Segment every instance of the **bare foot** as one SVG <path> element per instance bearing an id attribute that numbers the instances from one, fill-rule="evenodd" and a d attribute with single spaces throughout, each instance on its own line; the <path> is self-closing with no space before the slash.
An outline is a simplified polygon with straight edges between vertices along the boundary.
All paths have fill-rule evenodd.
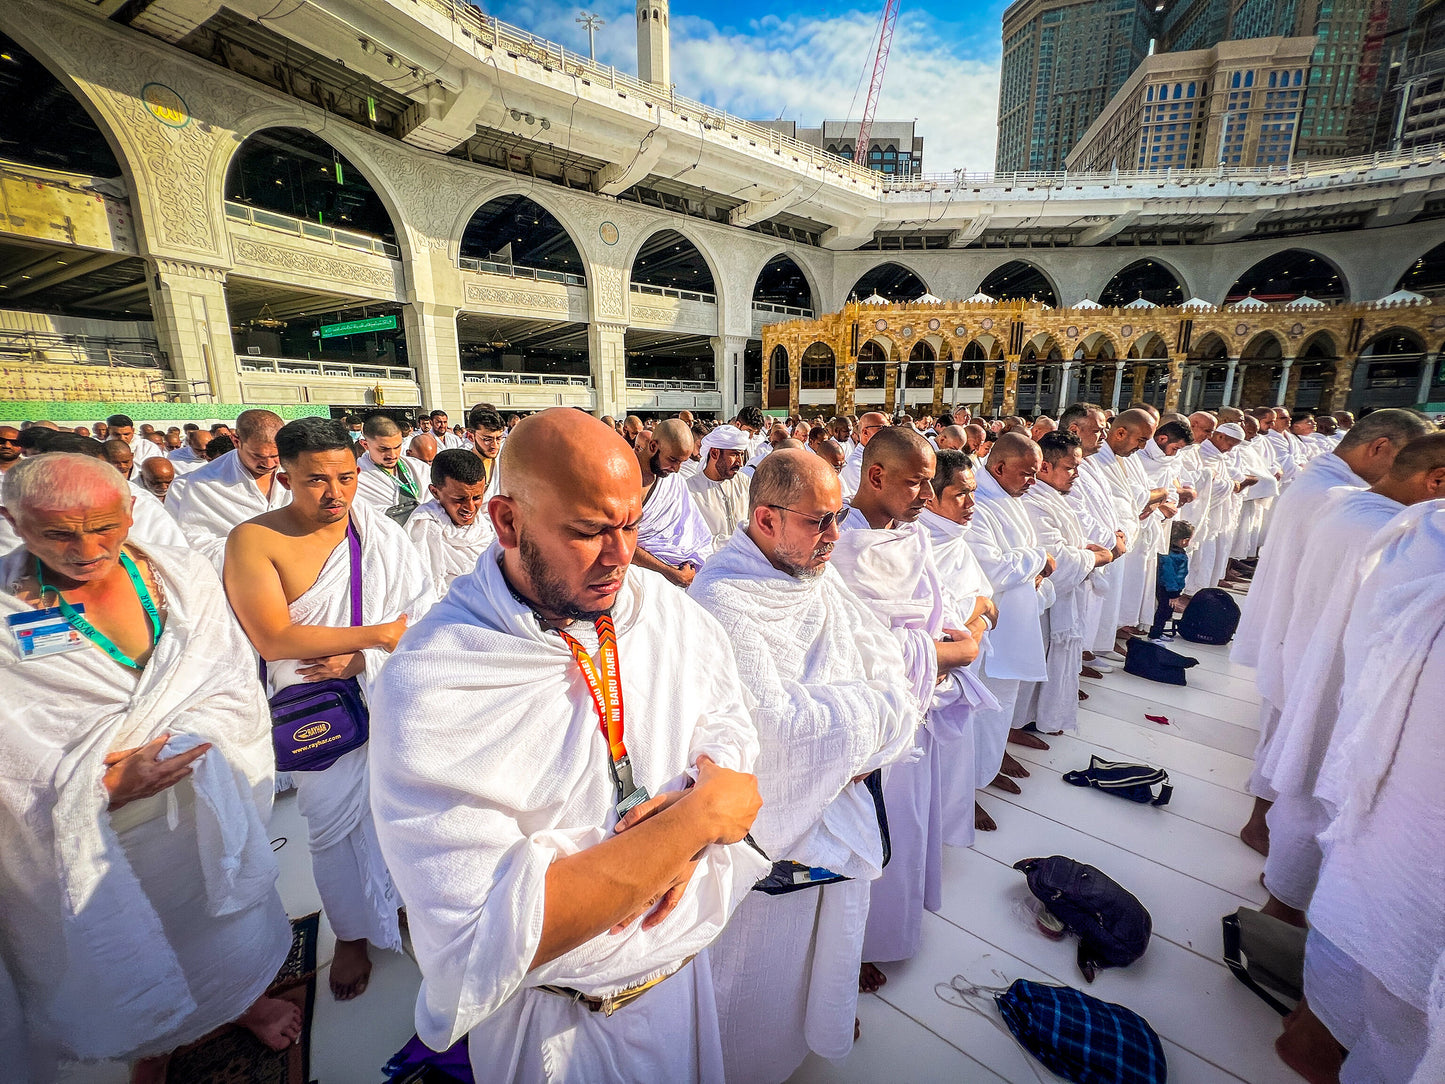
<path id="1" fill-rule="evenodd" d="M 1081 676 L 1084 677 L 1097 680 L 1102 680 L 1104 676 L 1102 672 L 1093 667 L 1085 665 L 1081 669 Z"/>
<path id="2" fill-rule="evenodd" d="M 854 1041 L 857 1042 L 861 1036 L 861 1022 L 856 1016 L 855 1018 Z"/>
<path id="3" fill-rule="evenodd" d="M 1038 750 L 1048 750 L 1050 746 L 1033 732 L 1025 729 L 1010 729 L 1007 742 Z"/>
<path id="4" fill-rule="evenodd" d="M 976 831 L 981 831 L 988 832 L 997 830 L 997 824 L 988 812 L 982 807 L 980 803 L 975 802 L 975 827 Z"/>
<path id="5" fill-rule="evenodd" d="M 262 996 L 235 1023 L 247 1029 L 269 1048 L 277 1051 L 286 1049 L 301 1037 L 303 1012 L 299 1006 L 290 1001 Z"/>
<path id="6" fill-rule="evenodd" d="M 1127 637 L 1142 636 L 1142 630 L 1134 626 L 1124 626 L 1119 630 L 1122 635 Z"/>
<path id="7" fill-rule="evenodd" d="M 1313 1014 L 1305 1000 L 1301 1000 L 1298 1008 L 1285 1019 L 1283 1034 L 1276 1040 L 1275 1049 L 1281 1061 L 1311 1084 L 1339 1084 L 1339 1075 L 1345 1052 L 1322 1022 Z"/>
<path id="8" fill-rule="evenodd" d="M 1267 902 L 1260 910 L 1261 913 L 1280 920 L 1298 928 L 1307 928 L 1307 924 L 1305 912 L 1289 906 L 1278 899 L 1271 893 Z"/>
<path id="9" fill-rule="evenodd" d="M 130 1084 L 165 1084 L 170 1054 L 142 1059 L 133 1064 L 130 1075 Z"/>
<path id="10" fill-rule="evenodd" d="M 1022 764 L 1010 755 L 1005 753 L 1002 760 L 1001 769 L 1001 774 L 1015 779 L 1029 777 L 1030 773 Z M 1048 748 L 1045 744 L 1044 748 Z"/>
<path id="11" fill-rule="evenodd" d="M 366 939 L 351 941 L 338 940 L 330 970 L 330 987 L 335 999 L 341 1001 L 351 1000 L 361 995 L 367 987 L 372 968 Z"/>
<path id="12" fill-rule="evenodd" d="M 1079 702 L 1085 701 L 1089 699 L 1089 695 L 1081 689 L 1077 693 Z"/>
<path id="13" fill-rule="evenodd" d="M 1250 818 L 1239 834 L 1241 841 L 1262 855 L 1269 856 L 1269 831 L 1266 818 L 1272 803 L 1262 798 L 1256 798 Z"/>
<path id="14" fill-rule="evenodd" d="M 988 785 L 1005 792 L 1016 795 L 1021 794 L 1021 790 L 1018 785 L 1002 773 L 999 773 Z"/>
<path id="15" fill-rule="evenodd" d="M 1096 657 L 1091 651 L 1082 651 L 1082 660 L 1085 662 L 1093 661 Z"/>
<path id="16" fill-rule="evenodd" d="M 866 993 L 874 993 L 887 982 L 887 977 L 875 964 L 865 962 L 861 965 L 859 979 L 859 991 Z"/>

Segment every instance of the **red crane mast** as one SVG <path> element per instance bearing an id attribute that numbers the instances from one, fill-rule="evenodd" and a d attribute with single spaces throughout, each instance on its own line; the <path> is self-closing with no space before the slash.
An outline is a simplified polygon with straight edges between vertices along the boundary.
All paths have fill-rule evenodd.
<path id="1" fill-rule="evenodd" d="M 870 136 L 898 15 L 899 0 L 886 0 L 877 47 L 873 64 L 869 88 L 854 150 L 853 161 L 866 167 Z"/>

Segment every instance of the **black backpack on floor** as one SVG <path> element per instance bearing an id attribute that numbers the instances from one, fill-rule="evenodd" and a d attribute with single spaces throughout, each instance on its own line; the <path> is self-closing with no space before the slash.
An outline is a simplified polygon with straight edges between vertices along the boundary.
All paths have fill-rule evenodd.
<path id="1" fill-rule="evenodd" d="M 1077 960 L 1085 979 L 1091 983 L 1100 967 L 1127 966 L 1145 953 L 1152 931 L 1152 918 L 1136 897 L 1095 867 L 1058 855 L 1047 858 L 1030 858 L 1015 863 L 1014 868 L 1026 874 L 1030 890 L 1067 929 L 1080 937 Z"/>
<path id="2" fill-rule="evenodd" d="M 1229 643 L 1236 631 L 1241 617 L 1240 608 L 1229 592 L 1219 588 L 1206 588 L 1197 592 L 1191 599 L 1177 623 L 1177 634 L 1187 641 L 1204 644 L 1221 645 Z"/>

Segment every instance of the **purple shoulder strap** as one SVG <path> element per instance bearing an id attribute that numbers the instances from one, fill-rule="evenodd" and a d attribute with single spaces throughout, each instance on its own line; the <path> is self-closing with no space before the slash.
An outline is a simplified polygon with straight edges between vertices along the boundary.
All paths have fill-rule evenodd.
<path id="1" fill-rule="evenodd" d="M 350 559 L 350 593 L 351 623 L 353 627 L 362 625 L 362 593 L 361 548 L 359 536 L 355 526 L 354 518 L 349 517 L 347 531 Z"/>

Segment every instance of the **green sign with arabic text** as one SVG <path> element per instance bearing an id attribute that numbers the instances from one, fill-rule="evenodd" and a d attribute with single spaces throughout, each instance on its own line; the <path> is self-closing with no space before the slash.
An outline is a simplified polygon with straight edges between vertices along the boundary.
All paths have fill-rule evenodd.
<path id="1" fill-rule="evenodd" d="M 318 338 L 325 339 L 379 331 L 392 330 L 397 329 L 397 318 L 394 314 L 320 326 Z"/>

